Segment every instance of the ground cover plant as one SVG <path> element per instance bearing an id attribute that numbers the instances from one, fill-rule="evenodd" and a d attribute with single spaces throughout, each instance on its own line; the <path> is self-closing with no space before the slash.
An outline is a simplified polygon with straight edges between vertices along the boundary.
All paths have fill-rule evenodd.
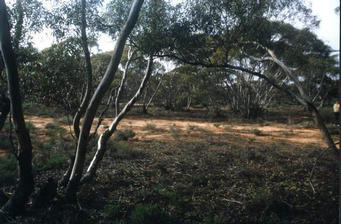
<path id="1" fill-rule="evenodd" d="M 56 200 L 46 208 L 31 210 L 22 216 L 8 221 L 14 223 L 198 223 L 337 223 L 337 167 L 332 154 L 324 149 L 318 129 L 311 127 L 305 127 L 280 122 L 240 123 L 222 121 L 208 122 L 204 119 L 176 120 L 155 114 L 139 117 L 133 112 L 121 126 L 118 133 L 108 144 L 109 149 L 90 188 L 86 187 L 82 188 L 79 195 L 81 210 L 76 207 L 63 205 Z M 35 150 L 34 167 L 36 171 L 35 180 L 38 187 L 43 185 L 51 178 L 58 179 L 67 165 L 67 155 L 74 149 L 68 127 L 57 121 L 64 116 L 52 118 L 53 122 L 45 116 L 37 120 L 35 116 L 31 116 L 35 132 L 30 133 L 39 140 L 33 143 Z M 312 140 L 307 142 L 291 141 L 290 138 L 300 135 L 299 131 Z M 8 168 L 12 161 L 3 156 L 0 169 L 13 170 Z M 278 120 L 286 114 L 277 114 Z M 43 120 L 47 120 L 45 126 L 40 125 Z M 50 143 L 55 147 L 46 147 Z M 290 132 L 297 133 L 293 137 Z M 305 111 L 301 110 L 300 117 Z"/>

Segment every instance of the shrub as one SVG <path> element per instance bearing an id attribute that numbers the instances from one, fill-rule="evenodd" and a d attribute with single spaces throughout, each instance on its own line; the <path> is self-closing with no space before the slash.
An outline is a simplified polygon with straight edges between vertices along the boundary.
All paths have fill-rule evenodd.
<path id="1" fill-rule="evenodd" d="M 9 137 L 4 135 L 0 134 L 0 148 L 3 149 L 10 149 L 11 147 L 11 145 Z"/>
<path id="2" fill-rule="evenodd" d="M 213 217 L 205 218 L 203 224 L 221 224 L 224 223 L 220 220 L 222 219 L 217 216 L 215 216 Z"/>
<path id="3" fill-rule="evenodd" d="M 182 131 L 181 129 L 177 127 L 173 124 L 174 125 L 171 125 L 169 129 L 172 136 L 172 137 L 177 138 L 178 138 L 180 134 Z"/>
<path id="4" fill-rule="evenodd" d="M 315 123 L 312 121 L 303 121 L 302 123 L 301 121 L 298 125 L 303 128 L 311 128 L 315 127 Z"/>
<path id="5" fill-rule="evenodd" d="M 160 128 L 157 128 L 156 125 L 150 123 L 146 123 L 146 124 L 143 128 L 143 130 L 149 131 L 155 133 L 165 132 L 164 131 L 164 130 Z"/>
<path id="6" fill-rule="evenodd" d="M 105 205 L 103 212 L 103 216 L 107 218 L 114 218 L 119 216 L 120 212 L 120 205 L 112 202 L 111 200 L 107 205 Z"/>
<path id="7" fill-rule="evenodd" d="M 136 159 L 143 158 L 145 157 L 145 153 L 144 152 L 133 149 L 132 146 L 124 142 L 120 141 L 108 141 L 108 149 L 110 149 L 110 155 L 116 158 L 121 159 L 131 160 Z"/>
<path id="8" fill-rule="evenodd" d="M 339 133 L 339 127 L 334 125 L 327 125 L 327 127 L 331 135 L 338 135 Z"/>
<path id="9" fill-rule="evenodd" d="M 130 129 L 126 129 L 124 130 L 118 130 L 115 132 L 114 139 L 117 141 L 126 141 L 131 138 L 132 138 L 136 135 L 134 131 Z"/>
<path id="10" fill-rule="evenodd" d="M 56 152 L 51 152 L 47 158 L 47 159 L 43 157 L 39 158 L 35 163 L 36 163 L 36 167 L 40 170 L 47 170 L 57 168 L 63 167 L 62 166 L 67 163 L 68 158 L 64 155 Z"/>
<path id="11" fill-rule="evenodd" d="M 332 110 L 333 109 L 328 107 L 324 107 L 320 109 L 319 112 L 321 116 L 326 123 L 333 123 L 334 121 L 334 115 Z"/>
<path id="12" fill-rule="evenodd" d="M 177 223 L 175 219 L 169 216 L 168 214 L 161 210 L 161 208 L 157 205 L 149 204 L 145 204 L 147 205 L 137 205 L 131 213 L 130 216 L 130 222 L 128 223 L 135 224 L 173 224 Z"/>
<path id="13" fill-rule="evenodd" d="M 1 158 L 0 159 L 0 183 L 7 183 L 11 182 L 11 183 L 15 181 L 17 168 L 17 161 L 15 157 L 13 155 L 9 154 Z"/>
<path id="14" fill-rule="evenodd" d="M 257 129 L 253 129 L 252 131 L 254 135 L 259 136 L 264 136 L 264 134 L 261 130 Z"/>

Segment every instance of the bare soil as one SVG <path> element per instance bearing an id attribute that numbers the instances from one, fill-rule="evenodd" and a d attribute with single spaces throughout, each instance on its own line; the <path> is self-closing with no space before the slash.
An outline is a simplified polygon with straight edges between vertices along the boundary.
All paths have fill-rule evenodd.
<path id="1" fill-rule="evenodd" d="M 192 142 L 202 139 L 202 135 L 208 134 L 212 137 L 212 141 L 224 142 L 233 146 L 237 146 L 241 147 L 248 145 L 259 146 L 265 144 L 276 144 L 280 143 L 295 147 L 309 147 L 313 146 L 322 148 L 327 146 L 323 140 L 320 131 L 316 128 L 304 128 L 297 125 L 290 125 L 281 123 L 273 122 L 241 124 L 230 122 L 209 122 L 202 119 L 198 119 L 194 121 L 179 120 L 173 118 L 165 119 L 138 117 L 130 117 L 122 120 L 117 130 L 124 130 L 129 129 L 134 131 L 136 135 L 134 139 L 147 142 L 155 140 L 163 142 L 172 142 L 177 141 Z M 43 141 L 46 137 L 45 130 L 46 125 L 52 123 L 56 122 L 56 119 L 50 117 L 26 116 L 26 121 L 32 123 L 35 128 L 33 135 Z M 111 123 L 112 119 L 106 118 L 103 121 L 98 133 L 102 133 Z M 66 132 L 70 132 L 71 128 L 69 125 L 61 124 L 59 125 L 64 128 Z M 7 149 L 0 149 L 0 157 L 6 154 Z M 94 121 L 93 130 L 97 121 Z M 152 125 L 153 129 L 149 128 Z"/>
<path id="2" fill-rule="evenodd" d="M 190 142 L 202 139 L 202 135 L 206 133 L 214 136 L 218 138 L 223 137 L 219 141 L 223 141 L 229 144 L 241 146 L 248 144 L 276 144 L 281 143 L 290 145 L 294 147 L 310 147 L 308 146 L 326 147 L 326 144 L 323 140 L 320 131 L 316 128 L 304 128 L 297 125 L 290 125 L 273 122 L 245 124 L 235 124 L 232 122 L 210 122 L 202 120 L 192 121 L 188 121 L 173 119 L 141 118 L 140 117 L 129 117 L 121 121 L 118 130 L 132 129 L 136 134 L 136 138 L 142 141 L 148 141 L 155 140 L 165 142 L 169 142 L 181 140 Z M 40 117 L 36 116 L 27 116 L 26 119 L 36 127 L 38 136 L 44 138 L 44 129 L 47 124 L 55 122 L 53 118 Z M 110 125 L 111 119 L 107 118 L 103 122 L 99 130 L 99 135 Z M 66 131 L 70 131 L 70 127 L 66 125 L 62 125 Z"/>

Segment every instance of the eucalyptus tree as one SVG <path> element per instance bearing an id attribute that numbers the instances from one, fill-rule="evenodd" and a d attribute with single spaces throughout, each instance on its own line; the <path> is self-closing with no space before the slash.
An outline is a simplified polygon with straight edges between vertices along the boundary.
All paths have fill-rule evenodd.
<path id="1" fill-rule="evenodd" d="M 55 1 L 55 8 L 49 14 L 47 18 L 55 36 L 57 39 L 62 40 L 69 37 L 79 37 L 83 51 L 85 64 L 85 72 L 87 79 L 85 91 L 78 109 L 75 114 L 73 121 L 73 129 L 76 137 L 79 138 L 80 126 L 80 120 L 83 116 L 90 100 L 93 82 L 93 71 L 91 61 L 89 48 L 90 42 L 88 37 L 90 32 L 91 38 L 96 38 L 97 25 L 97 21 L 100 20 L 99 12 L 99 8 L 102 4 L 102 0 L 82 0 L 78 1 Z"/>
<path id="2" fill-rule="evenodd" d="M 134 0 L 133 2 L 128 16 L 126 22 L 121 31 L 116 42 L 115 48 L 109 64 L 105 73 L 101 81 L 93 95 L 87 108 L 85 114 L 77 145 L 77 149 L 75 159 L 70 177 L 68 178 L 67 189 L 67 196 L 70 200 L 74 200 L 76 196 L 82 176 L 85 160 L 89 138 L 90 130 L 99 105 L 103 97 L 108 90 L 112 81 L 113 81 L 116 72 L 121 59 L 125 43 L 129 35 L 133 29 L 137 21 L 139 14 L 141 8 L 144 0 Z M 101 144 L 98 146 L 105 148 L 107 140 L 113 133 L 116 127 L 111 126 L 109 130 L 99 140 Z M 152 65 L 152 58 L 150 60 L 148 68 L 150 69 Z M 120 115 L 115 119 L 119 120 Z M 148 74 L 149 70 L 145 73 Z"/>
<path id="3" fill-rule="evenodd" d="M 20 62 L 27 60 L 26 55 L 22 53 L 22 48 L 29 46 L 31 42 L 32 34 L 33 34 L 41 30 L 44 24 L 44 18 L 45 10 L 40 2 L 36 0 L 27 0 L 29 1 L 16 0 L 15 2 L 7 7 L 8 11 L 8 15 L 10 22 L 11 41 L 12 41 L 15 54 L 19 55 L 18 62 L 19 67 L 22 63 Z M 0 124 L 2 124 L 4 123 L 9 112 L 9 100 L 7 96 L 7 89 L 2 78 L 2 74 L 5 67 L 4 65 L 2 56 L 0 56 L 0 103 L 2 106 L 0 111 L 1 115 L 0 118 Z M 0 125 L 0 131 L 3 126 Z"/>
<path id="4" fill-rule="evenodd" d="M 1 209 L 0 213 L 4 213 L 12 215 L 18 214 L 24 210 L 27 201 L 34 188 L 34 184 L 32 172 L 32 146 L 28 130 L 26 128 L 21 101 L 18 70 L 16 62 L 16 57 L 11 43 L 10 28 L 7 15 L 6 6 L 4 0 L 0 0 L 0 47 L 2 56 L 6 69 L 8 86 L 10 99 L 11 111 L 13 117 L 15 130 L 18 140 L 18 147 L 15 153 L 18 163 L 19 172 L 18 173 L 18 182 L 16 186 L 14 194 L 10 198 Z"/>
<path id="5" fill-rule="evenodd" d="M 22 79 L 23 87 L 27 95 L 27 98 L 33 102 L 40 103 L 48 106 L 52 106 L 60 108 L 69 113 L 74 113 L 77 109 L 80 103 L 82 92 L 86 79 L 84 76 L 86 69 L 84 65 L 82 43 L 78 38 L 70 38 L 43 50 L 37 54 L 35 61 L 32 63 L 27 63 L 21 70 L 23 74 Z"/>
<path id="6" fill-rule="evenodd" d="M 153 71 L 154 55 L 162 49 L 156 42 L 148 42 L 146 37 L 158 31 L 157 26 L 157 17 L 151 16 L 163 1 L 149 1 L 145 4 L 149 10 L 142 9 L 139 21 L 146 19 L 147 23 L 143 24 L 143 30 L 140 24 L 133 30 L 133 28 L 137 20 L 143 1 L 135 0 L 128 15 L 127 4 L 121 4 L 123 13 L 112 21 L 115 21 L 123 16 L 124 19 L 128 16 L 127 23 L 123 26 L 119 23 L 111 36 L 117 37 L 116 46 L 111 62 L 102 80 L 94 94 L 87 109 L 82 127 L 80 136 L 78 140 L 77 152 L 71 175 L 67 187 L 67 194 L 68 198 L 74 198 L 79 184 L 85 183 L 91 180 L 95 174 L 99 164 L 102 159 L 107 148 L 106 144 L 111 135 L 115 132 L 119 123 L 141 95 Z M 141 55 L 149 59 L 140 85 L 135 93 L 121 110 L 117 110 L 117 114 L 111 124 L 99 137 L 97 146 L 97 150 L 84 175 L 82 173 L 84 165 L 87 143 L 89 136 L 91 126 L 97 109 L 101 99 L 109 88 L 119 64 L 124 48 L 124 44 L 132 30 L 134 32 L 130 35 L 128 44 L 139 51 Z M 128 57 L 125 68 L 128 69 L 130 61 L 133 57 Z M 124 83 L 124 74 L 120 83 L 121 88 Z M 121 12 L 119 7 L 115 7 L 116 12 Z M 122 3 L 121 1 L 117 1 L 118 3 Z"/>
<path id="7" fill-rule="evenodd" d="M 193 65 L 239 71 L 263 79 L 313 111 L 315 117 L 329 147 L 337 152 L 335 145 L 319 115 L 318 111 L 310 99 L 305 96 L 309 95 L 302 89 L 299 76 L 304 73 L 298 70 L 303 69 L 302 65 L 310 67 L 308 57 L 312 58 L 317 57 L 323 60 L 328 57 L 329 51 L 327 46 L 319 42 L 315 36 L 307 29 L 299 30 L 281 21 L 285 17 L 293 17 L 305 22 L 310 26 L 316 26 L 318 22 L 315 17 L 311 16 L 311 11 L 302 0 L 286 1 L 263 0 L 257 1 L 212 1 L 202 0 L 196 1 L 188 0 L 184 5 L 182 18 L 174 25 L 172 35 L 174 39 L 173 44 L 164 55 L 185 63 Z M 289 80 L 294 83 L 297 91 L 290 91 L 283 79 L 277 81 L 273 75 L 282 72 L 281 77 Z M 299 68 L 295 75 L 299 82 L 293 82 L 293 77 L 283 65 L 290 67 Z M 247 64 L 240 65 L 234 56 L 236 52 L 248 59 Z M 263 63 L 262 69 L 253 69 L 252 63 Z M 310 39 L 310 41 L 299 41 L 303 37 Z M 273 59 L 275 54 L 279 60 Z M 272 60 L 264 60 L 263 56 Z M 287 53 L 282 49 L 288 49 Z M 275 52 L 274 56 L 269 52 Z"/>

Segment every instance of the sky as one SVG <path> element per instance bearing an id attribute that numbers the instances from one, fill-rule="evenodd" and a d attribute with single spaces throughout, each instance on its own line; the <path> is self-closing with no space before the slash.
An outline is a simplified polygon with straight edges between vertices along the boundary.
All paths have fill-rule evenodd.
<path id="1" fill-rule="evenodd" d="M 311 1 L 312 5 L 312 10 L 314 15 L 318 16 L 318 17 L 321 21 L 319 29 L 315 30 L 315 32 L 318 36 L 321 39 L 335 50 L 339 50 L 340 24 L 340 15 L 335 13 L 335 9 L 339 4 L 339 0 L 313 0 Z"/>
<path id="2" fill-rule="evenodd" d="M 339 4 L 339 0 L 307 0 L 308 4 L 310 4 L 312 9 L 313 14 L 317 16 L 319 20 L 321 20 L 319 28 L 313 30 L 317 35 L 321 39 L 327 44 L 332 47 L 333 50 L 339 50 L 340 24 L 340 15 L 335 13 L 335 9 Z M 44 30 L 44 31 L 33 37 L 34 45 L 40 50 L 50 46 L 53 41 L 50 30 Z M 111 38 L 107 35 L 101 35 L 99 38 L 99 49 L 103 52 L 112 50 L 114 47 L 114 43 Z M 182 0 L 171 0 L 174 4 Z"/>

